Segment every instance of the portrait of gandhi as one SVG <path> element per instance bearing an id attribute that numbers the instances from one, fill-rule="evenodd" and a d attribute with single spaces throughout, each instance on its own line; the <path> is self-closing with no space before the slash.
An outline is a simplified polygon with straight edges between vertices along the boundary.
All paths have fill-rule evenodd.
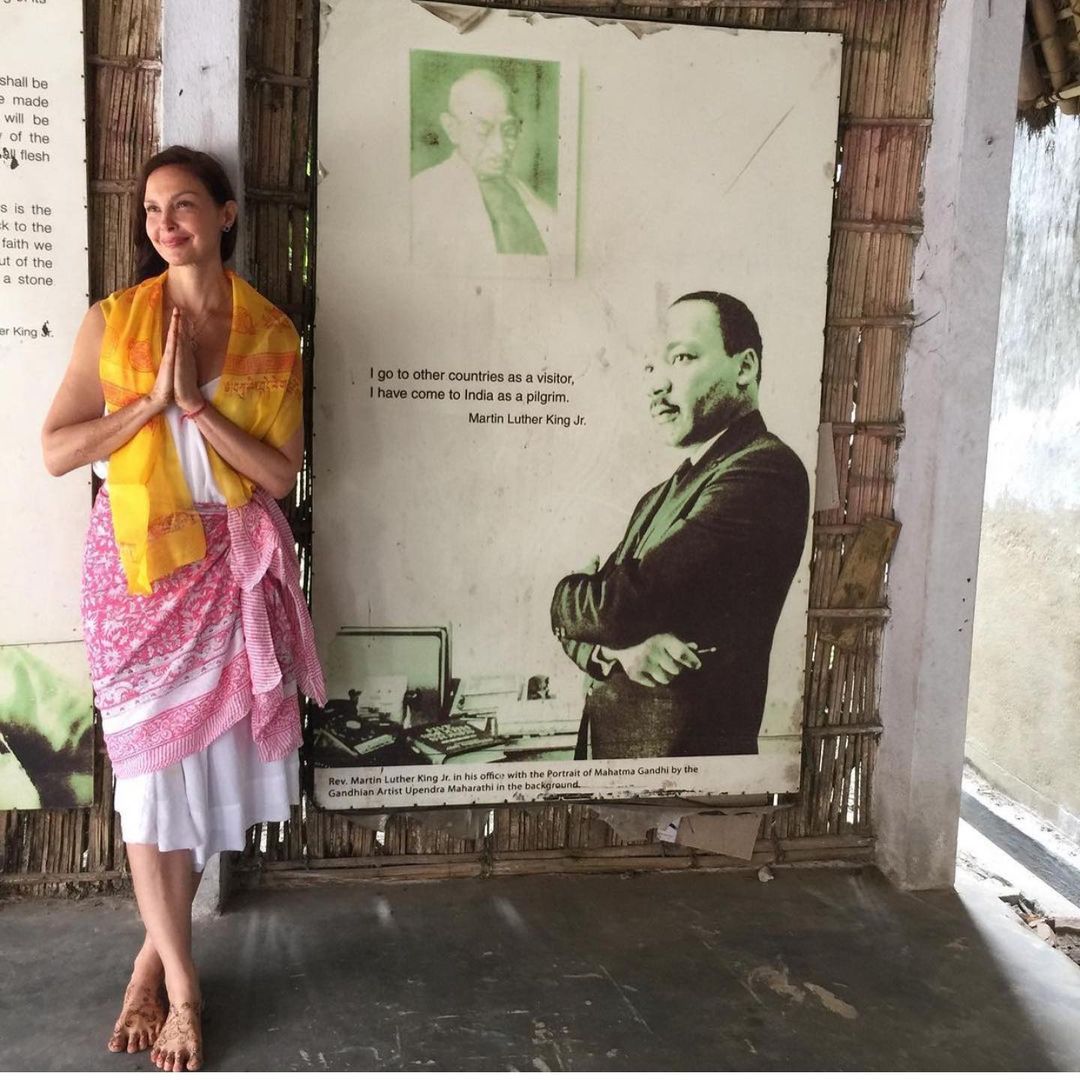
<path id="1" fill-rule="evenodd" d="M 556 221 L 555 162 L 557 158 L 557 101 L 544 100 L 557 95 L 559 65 L 546 62 L 474 57 L 458 54 L 414 53 L 412 88 L 413 110 L 412 244 L 414 252 L 452 255 L 456 259 L 507 255 L 544 257 L 552 254 Z"/>
<path id="2" fill-rule="evenodd" d="M 676 472 L 641 497 L 627 524 L 623 540 L 602 565 L 596 558 L 582 571 L 564 576 L 555 587 L 551 608 L 552 628 L 570 659 L 590 675 L 576 753 L 577 758 L 647 758 L 756 754 L 767 692 L 770 657 L 777 622 L 804 550 L 809 518 L 809 481 L 802 460 L 768 428 L 759 407 L 763 346 L 756 318 L 744 302 L 723 292 L 701 291 L 680 296 L 666 312 L 661 343 L 646 365 L 643 399 L 658 437 L 686 455 Z"/>

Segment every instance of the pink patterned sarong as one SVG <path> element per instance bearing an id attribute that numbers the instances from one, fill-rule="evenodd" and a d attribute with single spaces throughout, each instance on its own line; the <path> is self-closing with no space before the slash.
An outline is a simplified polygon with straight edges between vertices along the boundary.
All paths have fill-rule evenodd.
<path id="1" fill-rule="evenodd" d="M 276 503 L 260 490 L 240 509 L 199 503 L 207 550 L 206 557 L 155 583 L 151 596 L 129 594 L 117 551 L 107 489 L 101 490 L 94 505 L 84 552 L 82 591 L 83 626 L 96 702 L 102 714 L 106 747 L 116 776 L 122 778 L 160 770 L 205 747 L 231 726 L 246 720 L 262 761 L 282 759 L 301 745 L 302 736 L 296 688 L 323 704 L 325 690 L 310 618 L 299 584 L 299 569 L 288 524 Z"/>

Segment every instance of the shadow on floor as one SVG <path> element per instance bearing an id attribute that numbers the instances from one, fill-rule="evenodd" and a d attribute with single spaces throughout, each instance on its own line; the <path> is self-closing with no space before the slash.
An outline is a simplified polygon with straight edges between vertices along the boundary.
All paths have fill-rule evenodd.
<path id="1" fill-rule="evenodd" d="M 978 892 L 902 894 L 872 870 L 791 869 L 762 884 L 751 872 L 532 877 L 406 885 L 313 886 L 241 894 L 229 914 L 197 926 L 197 950 L 209 1015 L 205 1047 L 210 1068 L 241 1070 L 463 1070 L 733 1070 L 738 1069 L 1055 1070 L 1080 1068 L 1080 970 L 1019 925 L 1000 902 Z M 146 1055 L 110 1055 L 103 1049 L 142 933 L 129 900 L 23 901 L 0 907 L 0 950 L 5 969 L 0 991 L 0 1069 L 154 1070 Z"/>

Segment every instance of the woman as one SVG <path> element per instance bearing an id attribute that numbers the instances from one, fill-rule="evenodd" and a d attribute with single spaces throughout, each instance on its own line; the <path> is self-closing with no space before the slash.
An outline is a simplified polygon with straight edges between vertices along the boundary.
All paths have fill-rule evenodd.
<path id="1" fill-rule="evenodd" d="M 303 457 L 302 374 L 296 333 L 287 317 L 222 265 L 235 249 L 237 204 L 224 170 L 213 157 L 172 146 L 150 159 L 142 169 L 134 208 L 138 284 L 91 307 L 77 335 L 72 359 L 43 426 L 43 452 L 48 470 L 58 476 L 91 463 L 108 480 L 95 501 L 84 554 L 82 609 L 91 674 L 116 783 L 115 798 L 140 913 L 146 932 L 108 1049 L 132 1052 L 151 1047 L 151 1059 L 160 1070 L 195 1070 L 202 1066 L 201 997 L 191 949 L 191 905 L 205 861 L 213 852 L 243 848 L 245 830 L 260 820 L 284 820 L 299 796 L 297 749 L 301 738 L 296 686 L 321 702 L 326 698 L 288 526 L 274 500 L 290 492 Z"/>

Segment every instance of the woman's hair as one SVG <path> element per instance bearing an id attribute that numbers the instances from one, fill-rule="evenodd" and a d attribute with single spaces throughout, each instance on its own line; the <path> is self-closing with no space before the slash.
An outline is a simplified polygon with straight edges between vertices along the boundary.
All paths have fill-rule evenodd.
<path id="1" fill-rule="evenodd" d="M 200 180 L 216 203 L 220 206 L 236 199 L 233 187 L 221 163 L 210 155 L 177 144 L 164 149 L 147 160 L 140 169 L 133 208 L 133 232 L 135 247 L 136 284 L 166 271 L 167 263 L 158 253 L 149 239 L 146 229 L 145 193 L 149 176 L 159 168 L 173 165 L 183 167 Z M 229 231 L 223 231 L 220 238 L 222 262 L 227 261 L 234 252 L 237 240 L 237 224 L 235 220 Z"/>

